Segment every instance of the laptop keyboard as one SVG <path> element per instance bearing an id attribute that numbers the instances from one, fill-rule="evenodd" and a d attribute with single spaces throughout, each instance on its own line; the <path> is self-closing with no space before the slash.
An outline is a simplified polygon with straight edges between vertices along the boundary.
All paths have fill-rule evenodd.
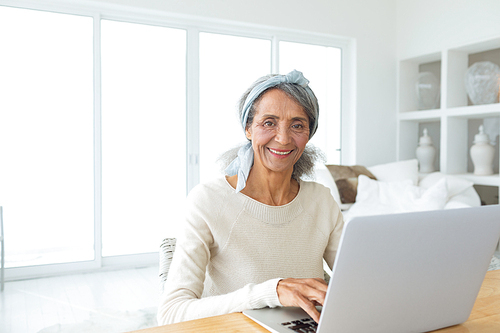
<path id="1" fill-rule="evenodd" d="M 289 329 L 299 333 L 303 333 L 316 332 L 317 324 L 313 319 L 309 318 L 305 318 L 303 319 L 281 323 L 282 326 L 289 328 Z"/>

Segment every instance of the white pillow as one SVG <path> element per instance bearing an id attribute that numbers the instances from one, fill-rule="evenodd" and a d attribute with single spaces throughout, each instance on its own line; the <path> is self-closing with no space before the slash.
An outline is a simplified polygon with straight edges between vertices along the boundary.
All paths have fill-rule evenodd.
<path id="1" fill-rule="evenodd" d="M 319 164 L 315 166 L 315 175 L 314 179 L 317 183 L 321 184 L 330 189 L 332 196 L 339 206 L 341 210 L 345 210 L 349 209 L 352 205 L 351 203 L 347 204 L 343 204 L 341 201 L 339 192 L 336 184 L 334 179 L 332 175 L 328 169 L 324 164 Z"/>
<path id="2" fill-rule="evenodd" d="M 467 189 L 473 186 L 473 182 L 465 179 L 450 175 L 447 175 L 440 172 L 435 172 L 426 176 L 420 180 L 419 185 L 420 186 L 426 189 L 429 188 L 440 180 L 446 178 L 448 189 L 448 194 L 450 198 L 461 193 Z"/>
<path id="3" fill-rule="evenodd" d="M 339 192 L 335 182 L 331 174 L 327 168 L 324 164 L 319 164 L 315 166 L 315 176 L 314 180 L 318 183 L 319 183 L 330 189 L 332 195 L 335 201 L 339 204 L 341 203 L 340 198 Z"/>
<path id="4" fill-rule="evenodd" d="M 345 219 L 349 220 L 356 216 L 361 216 L 400 213 L 417 211 L 434 210 L 443 209 L 447 200 L 448 195 L 446 183 L 446 178 L 442 179 L 428 189 L 424 189 L 420 187 L 413 185 L 411 179 L 392 182 L 384 182 L 373 180 L 361 174 L 358 178 L 358 185 L 356 201 L 345 215 Z"/>
<path id="5" fill-rule="evenodd" d="M 457 208 L 466 207 L 476 207 L 481 206 L 481 201 L 479 196 L 476 191 L 472 186 L 462 192 L 450 198 L 446 204 L 445 209 Z"/>
<path id="6" fill-rule="evenodd" d="M 377 165 L 367 168 L 377 179 L 379 181 L 387 182 L 400 181 L 408 179 L 412 180 L 413 186 L 418 184 L 418 159 L 413 159 L 409 160 L 395 162 L 384 164 Z"/>

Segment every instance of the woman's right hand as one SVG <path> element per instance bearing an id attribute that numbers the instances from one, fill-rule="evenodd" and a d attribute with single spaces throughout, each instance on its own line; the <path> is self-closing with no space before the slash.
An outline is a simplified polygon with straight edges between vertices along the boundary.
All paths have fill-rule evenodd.
<path id="1" fill-rule="evenodd" d="M 306 313 L 310 315 L 313 320 L 319 323 L 320 314 L 316 307 L 318 305 L 323 305 L 327 290 L 328 284 L 322 279 L 316 278 L 300 279 L 289 278 L 278 281 L 277 292 L 280 303 L 284 306 L 296 306 L 302 308 Z"/>

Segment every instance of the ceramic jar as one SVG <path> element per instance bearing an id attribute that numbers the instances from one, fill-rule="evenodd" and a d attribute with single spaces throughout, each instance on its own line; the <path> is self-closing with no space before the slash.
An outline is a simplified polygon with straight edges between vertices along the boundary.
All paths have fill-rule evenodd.
<path id="1" fill-rule="evenodd" d="M 427 128 L 424 128 L 422 137 L 420 137 L 419 144 L 416 150 L 416 156 L 419 162 L 419 171 L 422 173 L 430 173 L 435 171 L 434 166 L 435 159 L 436 155 L 436 149 L 432 144 L 432 140 L 428 133 Z"/>
<path id="2" fill-rule="evenodd" d="M 470 150 L 470 154 L 474 167 L 474 175 L 492 175 L 493 171 L 494 147 L 490 144 L 488 135 L 484 133 L 484 128 L 482 124 L 479 128 L 479 133 L 475 135 L 474 144 Z"/>

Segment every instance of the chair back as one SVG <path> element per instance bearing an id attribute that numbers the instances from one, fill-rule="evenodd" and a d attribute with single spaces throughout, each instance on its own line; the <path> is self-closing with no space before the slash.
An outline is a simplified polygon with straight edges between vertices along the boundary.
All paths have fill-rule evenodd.
<path id="1" fill-rule="evenodd" d="M 163 293 L 164 285 L 167 279 L 168 274 L 170 266 L 175 250 L 176 238 L 166 238 L 161 242 L 159 254 L 159 277 L 160 281 L 159 282 L 160 294 Z"/>

